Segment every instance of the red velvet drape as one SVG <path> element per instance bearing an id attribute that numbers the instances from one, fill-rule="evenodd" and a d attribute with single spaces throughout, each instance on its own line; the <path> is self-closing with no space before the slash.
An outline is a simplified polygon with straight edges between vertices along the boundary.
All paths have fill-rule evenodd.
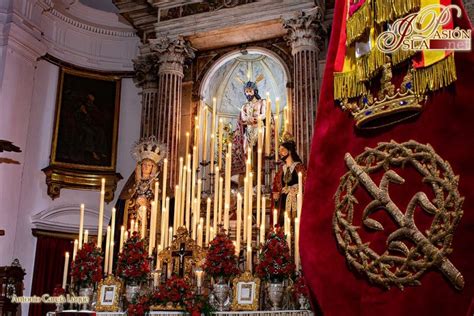
<path id="1" fill-rule="evenodd" d="M 316 297 L 324 316 L 343 315 L 394 315 L 445 315 L 462 316 L 473 315 L 471 302 L 474 290 L 474 102 L 473 76 L 474 57 L 472 52 L 455 52 L 457 81 L 449 87 L 432 93 L 422 113 L 416 118 L 382 130 L 369 133 L 361 133 L 355 130 L 353 119 L 333 102 L 333 80 L 334 62 L 341 26 L 344 0 L 337 0 L 334 12 L 334 19 L 324 78 L 315 127 L 307 178 L 301 224 L 300 247 L 304 272 L 312 293 Z M 449 162 L 455 174 L 460 176 L 459 191 L 466 198 L 463 206 L 464 214 L 455 232 L 452 245 L 454 251 L 447 257 L 464 276 L 465 284 L 463 291 L 456 291 L 439 271 L 427 271 L 421 279 L 421 285 L 408 287 L 402 291 L 395 287 L 385 290 L 369 284 L 364 276 L 350 270 L 344 257 L 338 249 L 332 226 L 332 219 L 335 207 L 334 195 L 342 177 L 347 171 L 344 161 L 344 154 L 348 152 L 354 157 L 362 153 L 365 147 L 376 147 L 378 142 L 388 142 L 392 139 L 399 143 L 414 139 L 423 144 L 429 143 L 441 157 Z M 405 184 L 390 187 L 392 199 L 404 209 L 416 186 L 410 177 Z M 456 26 L 468 30 L 471 26 L 464 11 L 463 17 L 454 21 Z M 430 217 L 416 215 L 416 222 L 426 225 Z M 364 208 L 368 200 L 359 200 L 357 207 Z M 377 243 L 386 247 L 383 232 Z M 388 229 L 390 220 L 386 219 L 382 224 Z M 462 7 L 461 0 L 452 1 Z"/>
<path id="2" fill-rule="evenodd" d="M 73 244 L 72 240 L 55 237 L 45 236 L 38 236 L 36 250 L 31 295 L 35 295 L 40 296 L 46 293 L 53 295 L 53 290 L 55 286 L 62 283 L 64 262 L 64 256 L 66 251 L 68 251 L 72 259 Z M 32 316 L 42 316 L 56 308 L 55 304 L 30 304 L 29 315 Z"/>

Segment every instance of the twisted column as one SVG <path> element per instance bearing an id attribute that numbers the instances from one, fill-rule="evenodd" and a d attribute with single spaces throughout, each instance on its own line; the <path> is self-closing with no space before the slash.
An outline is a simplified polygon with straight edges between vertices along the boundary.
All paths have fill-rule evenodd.
<path id="1" fill-rule="evenodd" d="M 142 89 L 141 93 L 142 99 L 141 125 L 140 134 L 140 138 L 148 137 L 154 135 L 156 136 L 157 124 L 158 126 L 157 117 L 157 106 L 158 84 L 158 56 L 155 54 L 150 54 L 146 55 L 140 55 L 137 59 L 133 60 L 135 73 L 135 77 L 133 79 L 136 86 Z"/>
<path id="2" fill-rule="evenodd" d="M 157 114 L 157 125 L 156 136 L 159 141 L 167 144 L 168 148 L 168 156 L 170 172 L 170 184 L 172 189 L 176 182 L 178 173 L 177 167 L 178 153 L 178 148 L 180 132 L 182 97 L 182 80 L 184 76 L 183 70 L 185 59 L 194 57 L 194 53 L 188 42 L 181 38 L 171 39 L 167 37 L 162 37 L 158 39 L 150 40 L 152 50 L 159 53 L 158 87 Z"/>
<path id="3" fill-rule="evenodd" d="M 318 70 L 318 61 L 319 49 L 318 45 L 322 39 L 321 35 L 325 32 L 321 21 L 323 17 L 321 8 L 317 7 L 307 13 L 303 12 L 293 18 L 284 21 L 283 24 L 288 33 L 286 39 L 292 50 L 294 66 L 294 93 L 293 97 L 292 122 L 298 152 L 305 163 L 308 162 L 310 147 L 316 116 L 317 105 L 319 93 Z"/>

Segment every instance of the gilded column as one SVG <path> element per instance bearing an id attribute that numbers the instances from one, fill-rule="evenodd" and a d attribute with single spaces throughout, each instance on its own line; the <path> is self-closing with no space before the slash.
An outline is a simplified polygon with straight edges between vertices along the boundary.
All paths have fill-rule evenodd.
<path id="1" fill-rule="evenodd" d="M 303 12 L 294 18 L 289 19 L 284 21 L 283 24 L 288 33 L 287 40 L 292 50 L 294 66 L 294 91 L 292 109 L 292 121 L 295 140 L 297 145 L 297 149 L 303 161 L 307 164 L 310 148 L 316 115 L 319 92 L 318 73 L 318 65 L 319 45 L 321 42 L 324 29 L 322 22 L 323 17 L 321 8 L 317 7 L 307 13 Z"/>
<path id="2" fill-rule="evenodd" d="M 158 122 L 157 121 L 157 107 L 158 85 L 158 57 L 156 53 L 138 56 L 137 59 L 133 60 L 135 73 L 134 82 L 136 86 L 142 89 L 141 94 L 142 98 L 141 121 L 140 137 L 142 138 L 151 136 L 156 134 Z"/>
<path id="3" fill-rule="evenodd" d="M 178 150 L 181 120 L 182 90 L 182 82 L 184 75 L 183 70 L 185 59 L 194 57 L 194 53 L 188 42 L 181 38 L 177 38 L 171 39 L 167 37 L 160 37 L 162 38 L 150 40 L 152 50 L 158 53 L 159 57 L 158 84 L 157 121 L 158 124 L 156 134 L 158 141 L 165 143 L 168 147 L 168 153 L 170 176 L 170 185 L 172 189 L 177 178 L 177 170 Z"/>

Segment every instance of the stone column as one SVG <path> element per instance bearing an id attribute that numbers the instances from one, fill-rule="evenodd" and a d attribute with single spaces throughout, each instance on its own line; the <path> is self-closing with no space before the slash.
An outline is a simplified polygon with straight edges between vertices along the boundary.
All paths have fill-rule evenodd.
<path id="1" fill-rule="evenodd" d="M 157 111 L 158 83 L 158 57 L 156 53 L 149 53 L 146 55 L 140 55 L 137 59 L 133 60 L 135 73 L 134 82 L 136 86 L 142 89 L 141 93 L 142 99 L 141 122 L 140 138 L 148 137 L 153 135 L 157 136 L 157 129 L 158 124 Z"/>
<path id="2" fill-rule="evenodd" d="M 167 143 L 170 175 L 170 186 L 173 187 L 177 179 L 177 173 L 178 148 L 180 137 L 182 94 L 182 80 L 184 76 L 183 70 L 185 59 L 194 57 L 194 53 L 188 42 L 181 38 L 177 38 L 171 39 L 167 37 L 163 37 L 158 39 L 150 40 L 152 50 L 159 53 L 158 88 L 157 119 L 157 131 L 156 135 L 159 142 Z"/>
<path id="3" fill-rule="evenodd" d="M 304 163 L 308 164 L 308 160 L 316 115 L 317 105 L 319 93 L 318 72 L 318 64 L 319 46 L 324 33 L 323 18 L 321 8 L 317 7 L 308 12 L 303 12 L 293 18 L 284 21 L 283 26 L 288 32 L 287 40 L 292 50 L 294 66 L 294 89 L 292 115 L 292 121 L 295 140 L 297 145 L 297 149 Z"/>

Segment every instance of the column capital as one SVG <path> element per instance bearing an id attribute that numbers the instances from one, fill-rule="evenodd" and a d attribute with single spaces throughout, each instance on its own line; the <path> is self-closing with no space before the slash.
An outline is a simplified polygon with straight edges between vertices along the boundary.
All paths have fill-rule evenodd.
<path id="1" fill-rule="evenodd" d="M 303 11 L 295 15 L 295 17 L 283 20 L 283 27 L 287 30 L 288 34 L 285 38 L 292 49 L 292 53 L 293 55 L 302 50 L 318 50 L 322 40 L 326 34 L 326 29 L 323 23 L 323 12 L 320 7 L 316 7 L 306 12 Z"/>
<path id="2" fill-rule="evenodd" d="M 167 36 L 162 36 L 158 38 L 150 40 L 150 47 L 152 51 L 159 53 L 159 74 L 166 73 L 174 73 L 182 77 L 184 76 L 183 72 L 183 68 L 185 59 L 190 59 L 194 58 L 195 54 L 194 53 L 195 49 L 191 47 L 190 43 L 183 38 L 182 37 L 170 38 Z"/>
<path id="3" fill-rule="evenodd" d="M 136 86 L 141 88 L 154 87 L 157 85 L 159 64 L 159 56 L 155 53 L 150 53 L 152 54 L 140 55 L 135 59 L 131 61 L 133 61 L 135 75 L 133 79 Z"/>

